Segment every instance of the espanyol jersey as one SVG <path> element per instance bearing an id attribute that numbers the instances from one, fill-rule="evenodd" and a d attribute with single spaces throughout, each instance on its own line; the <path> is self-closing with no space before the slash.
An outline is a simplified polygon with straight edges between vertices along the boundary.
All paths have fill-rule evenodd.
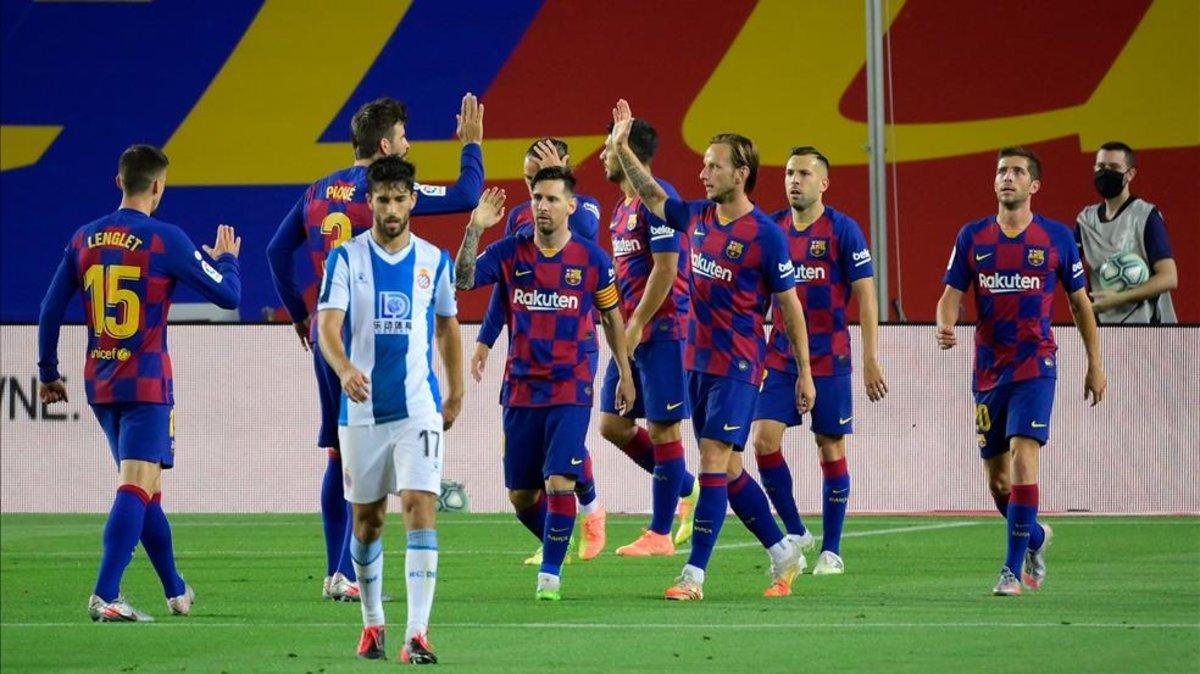
<path id="1" fill-rule="evenodd" d="M 964 292 L 973 284 L 978 314 L 973 388 L 977 391 L 985 391 L 1012 382 L 1041 377 L 1056 377 L 1055 359 L 1056 345 L 1050 325 L 1055 287 L 1060 283 L 1068 294 L 1085 287 L 1084 269 L 1069 229 L 1060 223 L 1035 215 L 1030 225 L 1016 237 L 1005 235 L 993 216 L 965 225 L 958 235 L 944 279 L 945 284 Z"/>
<path id="2" fill-rule="evenodd" d="M 281 222 L 267 249 L 268 260 L 276 290 L 293 321 L 298 322 L 308 316 L 311 299 L 306 301 L 307 293 L 301 290 L 296 276 L 293 254 L 306 244 L 313 275 L 310 292 L 314 293 L 320 284 L 328 253 L 333 249 L 372 226 L 372 215 L 367 203 L 368 193 L 367 166 L 355 165 L 330 174 L 310 186 Z M 484 173 L 481 148 L 478 144 L 470 143 L 463 146 L 460 163 L 460 176 L 453 186 L 415 185 L 418 200 L 411 215 L 431 215 L 471 211 L 476 205 L 483 189 Z"/>
<path id="3" fill-rule="evenodd" d="M 643 331 L 642 340 L 649 341 L 684 339 L 686 319 L 690 309 L 689 283 L 690 273 L 689 249 L 686 236 L 664 224 L 650 225 L 650 213 L 636 196 L 631 200 L 622 199 L 615 207 L 609 228 L 612 241 L 614 264 L 621 294 L 621 310 L 627 323 L 642 299 L 654 263 L 653 254 L 658 253 L 679 253 L 678 273 L 670 290 L 654 315 Z M 680 198 L 675 188 L 665 181 L 657 180 L 670 198 Z"/>
<path id="4" fill-rule="evenodd" d="M 844 375 L 852 371 L 849 335 L 845 313 L 854 281 L 873 276 L 871 255 L 865 238 L 857 222 L 845 214 L 826 206 L 823 215 L 803 230 L 795 228 L 790 207 L 772 214 L 771 219 L 778 224 L 787 238 L 792 261 L 795 266 L 796 291 L 803 305 L 808 332 L 811 372 L 814 377 Z M 770 368 L 796 374 L 798 369 L 787 338 L 781 310 L 773 304 L 772 315 L 774 324 L 766 364 Z"/>
<path id="5" fill-rule="evenodd" d="M 167 323 L 172 292 L 179 280 L 222 308 L 236 308 L 240 300 L 241 286 L 237 257 L 226 253 L 209 266 L 182 229 L 132 209 L 122 209 L 78 229 L 70 240 L 41 308 L 39 327 L 39 375 L 42 383 L 59 379 L 57 347 L 62 316 L 71 298 L 82 289 L 88 332 L 88 343 L 84 375 L 87 400 L 92 404 L 131 402 L 173 404 L 172 364 L 167 345 Z"/>
<path id="6" fill-rule="evenodd" d="M 585 195 L 576 195 L 577 205 L 576 211 L 569 216 L 568 227 L 573 235 L 598 244 L 599 214 L 599 203 L 592 197 Z M 504 298 L 506 291 L 499 282 L 492 291 L 487 308 L 476 340 L 492 348 L 506 321 L 507 304 Z M 527 201 L 511 209 L 505 225 L 505 237 L 533 231 L 534 221 L 531 201 Z M 594 351 L 597 347 L 594 332 L 588 337 L 590 349 Z"/>
<path id="7" fill-rule="evenodd" d="M 317 310 L 338 309 L 346 312 L 342 339 L 351 363 L 370 378 L 370 398 L 361 404 L 353 401 L 342 391 L 339 425 L 367 425 L 441 412 L 440 388 L 432 365 L 434 345 L 435 316 L 449 317 L 457 314 L 454 284 L 454 266 L 446 252 L 413 234 L 410 244 L 393 255 L 382 248 L 367 230 L 331 252 Z"/>
<path id="8" fill-rule="evenodd" d="M 508 325 L 510 337 L 502 404 L 511 407 L 539 407 L 559 405 L 591 406 L 593 395 L 593 375 L 591 371 L 588 338 L 594 331 L 592 310 L 607 311 L 617 306 L 619 299 L 609 255 L 592 242 L 572 236 L 560 251 L 539 250 L 531 230 L 493 243 L 478 256 L 474 288 L 500 283 L 506 294 Z"/>
<path id="9" fill-rule="evenodd" d="M 757 208 L 735 220 L 724 224 L 717 214 L 716 204 L 707 200 L 687 201 L 668 199 L 665 204 L 666 221 L 672 228 L 689 234 L 691 270 L 691 309 L 685 353 L 685 366 L 692 371 L 743 380 L 757 386 L 761 383 L 767 348 L 764 330 L 764 317 L 770 305 L 772 294 L 795 289 L 795 276 L 786 241 L 779 227 Z M 651 226 L 663 222 L 652 215 Z"/>

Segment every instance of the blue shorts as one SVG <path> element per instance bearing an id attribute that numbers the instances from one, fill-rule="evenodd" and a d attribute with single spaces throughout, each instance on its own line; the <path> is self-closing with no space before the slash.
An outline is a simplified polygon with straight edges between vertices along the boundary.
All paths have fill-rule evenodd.
<path id="1" fill-rule="evenodd" d="M 697 372 L 688 372 L 689 397 L 692 410 L 693 426 L 697 439 L 709 439 L 731 444 L 736 451 L 742 451 L 746 444 L 758 394 L 758 387 L 746 381 Z"/>
<path id="2" fill-rule="evenodd" d="M 1009 438 L 1016 436 L 1028 437 L 1038 441 L 1039 445 L 1045 445 L 1049 438 L 1049 429 L 1053 405 L 1056 379 L 1043 377 L 1005 384 L 987 391 L 975 392 L 977 441 L 982 459 L 989 459 L 1009 451 Z"/>
<path id="3" fill-rule="evenodd" d="M 815 407 L 810 411 L 811 426 L 814 433 L 834 438 L 853 433 L 852 375 L 844 375 L 813 378 L 816 391 Z M 774 369 L 768 369 L 761 388 L 754 415 L 755 420 L 773 420 L 792 426 L 801 425 L 802 417 L 796 407 L 795 389 L 798 376 Z"/>
<path id="4" fill-rule="evenodd" d="M 338 449 L 340 446 L 338 436 L 338 424 L 342 390 L 340 380 L 334 370 L 327 363 L 321 354 L 318 344 L 315 340 L 312 345 L 312 350 L 320 404 L 320 423 L 317 442 L 318 447 Z"/>
<path id="5" fill-rule="evenodd" d="M 506 487 L 511 490 L 542 489 L 547 478 L 552 475 L 582 476 L 586 457 L 585 441 L 591 414 L 591 407 L 571 405 L 558 405 L 547 407 L 506 407 L 503 414 L 504 442 L 503 461 Z"/>
<path id="6" fill-rule="evenodd" d="M 124 460 L 139 460 L 159 464 L 167 470 L 174 465 L 174 423 L 173 406 L 168 404 L 134 402 L 90 405 L 108 440 L 113 457 L 118 465 Z"/>
<path id="7" fill-rule="evenodd" d="M 664 340 L 643 343 L 635 349 L 632 367 L 637 398 L 632 410 L 627 411 L 623 416 L 630 419 L 644 418 L 657 422 L 673 422 L 685 419 L 691 416 L 683 363 L 683 340 Z M 609 361 L 602 387 L 600 406 L 602 412 L 615 415 L 619 414 L 615 402 L 619 372 L 614 360 Z"/>

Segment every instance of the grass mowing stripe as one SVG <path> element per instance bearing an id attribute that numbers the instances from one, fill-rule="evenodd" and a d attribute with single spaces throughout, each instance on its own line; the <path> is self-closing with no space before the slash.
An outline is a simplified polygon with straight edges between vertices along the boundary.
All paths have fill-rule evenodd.
<path id="1" fill-rule="evenodd" d="M 983 629 L 1010 628 L 1033 629 L 1165 629 L 1200 630 L 1200 623 L 1065 623 L 1061 622 L 1026 622 L 924 623 L 920 622 L 822 623 L 815 622 L 797 623 L 712 623 L 704 624 L 682 623 L 573 623 L 569 622 L 539 623 L 436 623 L 432 626 L 437 629 L 591 629 L 604 630 L 643 629 L 709 629 L 726 630 L 801 629 Z M 172 627 L 234 629 L 250 627 L 277 628 L 357 629 L 357 625 L 351 621 L 314 623 L 200 622 L 181 620 L 169 622 L 139 623 L 147 629 Z M 86 622 L 46 622 L 42 623 L 0 623 L 0 628 L 46 628 L 83 627 L 91 624 Z"/>

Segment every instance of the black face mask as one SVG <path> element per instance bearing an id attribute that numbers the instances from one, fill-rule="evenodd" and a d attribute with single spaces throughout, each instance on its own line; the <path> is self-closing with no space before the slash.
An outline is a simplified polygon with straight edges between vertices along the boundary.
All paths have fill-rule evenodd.
<path id="1" fill-rule="evenodd" d="M 1111 199 L 1121 194 L 1124 188 L 1124 173 L 1113 169 L 1098 169 L 1094 175 L 1094 184 L 1095 188 L 1101 197 L 1105 199 Z"/>

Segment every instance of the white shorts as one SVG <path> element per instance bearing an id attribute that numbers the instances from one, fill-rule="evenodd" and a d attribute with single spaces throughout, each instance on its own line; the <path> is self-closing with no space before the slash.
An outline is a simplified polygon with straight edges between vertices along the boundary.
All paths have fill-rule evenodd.
<path id="1" fill-rule="evenodd" d="M 440 494 L 445 439 L 441 414 L 430 414 L 374 425 L 339 426 L 338 433 L 342 461 L 345 499 L 350 502 L 362 504 L 376 502 L 388 494 L 408 490 L 414 490 Z"/>

